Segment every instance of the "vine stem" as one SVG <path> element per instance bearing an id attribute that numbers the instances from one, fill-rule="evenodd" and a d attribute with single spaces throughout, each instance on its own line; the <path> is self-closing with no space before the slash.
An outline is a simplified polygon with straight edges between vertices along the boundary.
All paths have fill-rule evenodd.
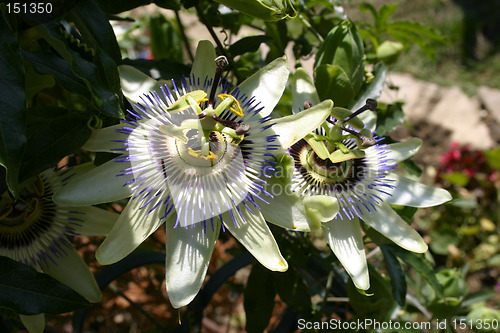
<path id="1" fill-rule="evenodd" d="M 324 40 L 323 38 L 315 28 L 306 20 L 302 14 L 298 14 L 296 17 L 297 20 L 305 27 L 310 30 L 317 39 L 318 39 L 322 44 Z"/>
<path id="2" fill-rule="evenodd" d="M 197 4 L 196 6 L 195 4 L 195 8 L 201 22 L 205 25 L 220 51 L 222 55 L 227 56 L 225 57 L 229 59 L 226 54 L 223 46 L 212 27 L 209 25 L 207 20 L 204 14 Z"/>
<path id="3" fill-rule="evenodd" d="M 177 10 L 174 11 L 179 28 L 180 34 L 183 42 L 187 51 L 189 57 L 192 63 L 194 61 L 194 57 L 192 52 L 190 46 L 189 42 L 185 33 L 184 26 L 179 15 L 179 11 Z"/>

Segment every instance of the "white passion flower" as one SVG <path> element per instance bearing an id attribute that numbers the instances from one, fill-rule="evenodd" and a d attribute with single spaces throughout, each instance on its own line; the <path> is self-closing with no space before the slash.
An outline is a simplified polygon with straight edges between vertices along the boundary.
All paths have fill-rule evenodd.
<path id="1" fill-rule="evenodd" d="M 357 288 L 364 290 L 369 289 L 369 279 L 362 234 L 361 220 L 404 249 L 421 254 L 427 250 L 427 246 L 420 235 L 412 228 L 391 208 L 390 204 L 414 207 L 429 207 L 439 205 L 452 199 L 450 194 L 445 190 L 425 185 L 398 174 L 394 171 L 396 164 L 414 155 L 421 146 L 421 140 L 416 138 L 401 143 L 389 144 L 380 143 L 381 139 L 373 138 L 371 133 L 357 117 L 361 113 L 369 109 L 376 109 L 376 101 L 368 100 L 366 105 L 354 113 L 342 108 L 333 108 L 332 117 L 314 131 L 310 133 L 289 148 L 289 154 L 280 157 L 283 174 L 281 178 L 274 177 L 270 184 L 278 184 L 287 188 L 283 196 L 274 196 L 270 206 L 282 212 L 281 214 L 266 214 L 268 221 L 283 225 L 293 216 L 294 221 L 292 229 L 305 231 L 321 227 L 330 247 L 351 277 Z M 309 105 L 319 102 L 313 82 L 305 71 L 298 69 L 292 83 L 294 104 Z M 298 207 L 288 215 L 283 213 L 287 206 Z"/>
<path id="2" fill-rule="evenodd" d="M 334 102 L 327 101 L 300 114 L 276 120 L 271 118 L 271 113 L 283 93 L 289 74 L 286 59 L 278 59 L 261 69 L 229 93 L 228 84 L 220 80 L 225 58 L 216 58 L 213 45 L 208 42 L 199 42 L 191 75 L 179 82 L 172 82 L 168 85 L 157 82 L 129 67 L 122 67 L 120 71 L 125 95 L 135 103 L 128 120 L 116 126 L 95 131 L 84 147 L 89 150 L 113 152 L 123 154 L 77 179 L 55 195 L 55 201 L 70 204 L 84 204 L 106 202 L 131 197 L 115 226 L 95 254 L 100 264 L 109 264 L 120 260 L 130 253 L 162 224 L 166 224 L 166 286 L 170 301 L 174 307 L 179 308 L 189 303 L 197 294 L 205 277 L 208 264 L 221 228 L 226 229 L 247 248 L 261 264 L 273 271 L 285 271 L 288 267 L 260 211 L 271 196 L 262 189 L 274 168 L 276 151 L 290 146 L 322 123 L 330 113 Z M 149 94 L 137 94 L 144 89 L 152 90 Z"/>
<path id="3" fill-rule="evenodd" d="M 71 239 L 78 235 L 85 235 L 104 236 L 109 232 L 119 215 L 96 207 L 77 207 L 56 204 L 52 199 L 53 193 L 61 188 L 76 175 L 75 169 L 68 168 L 59 170 L 50 169 L 43 172 L 37 176 L 27 180 L 21 185 L 20 198 L 16 200 L 11 197 L 7 191 L 2 194 L 0 201 L 0 255 L 5 256 L 34 268 L 38 271 L 47 273 L 62 283 L 70 287 L 90 301 L 95 303 L 101 299 L 101 292 L 93 276 L 85 262 L 71 244 Z M 21 316 L 23 323 L 32 331 L 42 330 L 45 325 L 43 314 L 33 316 Z"/>

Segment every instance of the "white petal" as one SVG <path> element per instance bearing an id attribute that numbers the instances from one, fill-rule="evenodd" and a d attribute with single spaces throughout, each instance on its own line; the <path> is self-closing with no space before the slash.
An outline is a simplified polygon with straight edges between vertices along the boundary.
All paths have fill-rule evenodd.
<path id="1" fill-rule="evenodd" d="M 218 237 L 221 225 L 219 221 L 214 221 L 213 230 L 211 225 L 208 221 L 206 227 L 206 232 L 201 224 L 195 224 L 193 228 L 190 227 L 186 228 L 178 226 L 174 229 L 175 221 L 175 214 L 166 224 L 166 285 L 167 291 L 170 301 L 174 308 L 179 308 L 188 304 L 192 301 L 199 291 L 204 280 L 212 253 L 215 247 Z"/>
<path id="2" fill-rule="evenodd" d="M 275 125 L 271 128 L 279 135 L 278 139 L 283 149 L 286 149 L 301 139 L 307 134 L 313 131 L 323 123 L 330 114 L 333 107 L 333 102 L 330 100 L 326 100 L 321 103 L 299 113 L 284 117 L 275 120 Z"/>
<path id="3" fill-rule="evenodd" d="M 133 175 L 116 176 L 123 170 L 132 166 L 127 162 L 118 162 L 111 160 L 100 166 L 92 169 L 76 178 L 54 194 L 53 200 L 58 204 L 76 206 L 82 206 L 110 202 L 126 198 L 130 196 L 131 192 L 130 186 L 125 184 L 133 179 Z"/>
<path id="4" fill-rule="evenodd" d="M 315 195 L 311 196 L 306 196 L 303 200 L 303 202 L 307 216 L 313 221 L 318 223 L 325 222 L 332 220 L 339 211 L 339 205 L 337 199 L 333 197 L 324 195 Z"/>
<path id="5" fill-rule="evenodd" d="M 118 68 L 120 77 L 120 81 L 121 87 L 123 91 L 124 96 L 133 104 L 141 101 L 140 97 L 148 94 L 153 91 L 155 91 L 161 96 L 163 95 L 160 87 L 169 81 L 163 80 L 158 81 L 152 78 L 135 68 L 131 66 L 127 65 L 119 65 Z"/>
<path id="6" fill-rule="evenodd" d="M 84 214 L 80 217 L 83 221 L 82 226 L 78 228 L 78 234 L 82 235 L 97 236 L 104 236 L 109 233 L 116 222 L 120 214 L 115 213 L 102 209 L 92 206 L 85 206 L 83 207 L 64 207 L 65 209 L 80 212 Z"/>
<path id="7" fill-rule="evenodd" d="M 116 130 L 121 129 L 125 126 L 122 124 L 116 125 L 100 129 L 93 130 L 90 137 L 87 141 L 82 148 L 89 151 L 96 152 L 104 152 L 121 153 L 118 149 L 124 148 L 123 143 L 115 141 L 127 140 L 127 136 L 123 134 L 116 132 Z"/>
<path id="8" fill-rule="evenodd" d="M 201 40 L 198 44 L 195 55 L 195 57 L 191 71 L 191 77 L 194 73 L 194 76 L 203 80 L 208 76 L 208 78 L 214 77 L 216 69 L 216 65 L 215 60 L 216 56 L 215 49 L 212 43 L 206 40 Z"/>
<path id="9" fill-rule="evenodd" d="M 33 333 L 43 333 L 43 332 L 45 328 L 45 314 L 38 314 L 34 315 L 19 315 L 21 321 L 28 331 L 28 332 Z"/>
<path id="10" fill-rule="evenodd" d="M 428 247 L 419 234 L 412 228 L 388 205 L 384 203 L 380 203 L 377 207 L 377 211 L 372 211 L 363 215 L 362 218 L 367 224 L 398 245 L 403 248 L 413 252 L 422 253 L 426 252 Z"/>
<path id="11" fill-rule="evenodd" d="M 161 195 L 142 208 L 147 199 L 141 202 L 140 198 L 131 199 L 106 238 L 96 252 L 96 257 L 99 263 L 103 264 L 112 264 L 122 259 L 133 251 L 164 222 L 161 218 L 164 214 L 164 206 L 162 205 L 152 209 L 157 203 L 166 199 Z"/>
<path id="12" fill-rule="evenodd" d="M 224 225 L 239 242 L 265 267 L 273 271 L 286 271 L 288 268 L 288 264 L 281 254 L 277 244 L 271 232 L 262 215 L 257 208 L 252 207 L 252 214 L 242 203 L 237 206 L 241 212 L 241 216 L 235 208 L 230 212 L 226 212 L 222 214 Z M 231 217 L 231 213 L 235 220 Z"/>
<path id="13" fill-rule="evenodd" d="M 275 60 L 252 75 L 239 85 L 238 88 L 249 97 L 254 97 L 260 102 L 259 106 L 264 108 L 260 113 L 262 117 L 268 116 L 271 113 L 283 94 L 289 75 L 289 69 L 286 59 L 281 58 Z"/>
<path id="14" fill-rule="evenodd" d="M 388 196 L 384 195 L 384 201 L 390 204 L 400 205 L 414 207 L 430 207 L 439 205 L 446 202 L 450 201 L 452 197 L 449 192 L 443 189 L 430 186 L 417 182 L 403 176 L 394 173 L 390 173 L 384 178 L 394 180 L 390 184 L 398 187 L 391 192 L 392 196 Z"/>
<path id="15" fill-rule="evenodd" d="M 300 110 L 304 110 L 304 102 L 308 101 L 315 105 L 321 103 L 312 79 L 304 69 L 301 67 L 296 70 L 296 71 L 293 77 L 292 84 L 292 112 L 297 112 Z"/>
<path id="16" fill-rule="evenodd" d="M 352 279 L 355 285 L 358 289 L 367 290 L 370 286 L 369 276 L 360 224 L 358 218 L 350 220 L 344 220 L 336 219 L 330 222 L 324 223 L 322 229 L 325 235 L 327 241 L 330 247 L 337 257 Z"/>
<path id="17" fill-rule="evenodd" d="M 52 264 L 48 267 L 43 267 L 44 271 L 56 279 L 74 290 L 91 302 L 98 302 L 101 298 L 102 294 L 95 280 L 93 275 L 84 261 L 75 249 L 71 248 L 72 249 L 66 249 L 67 255 L 64 255 L 60 258 L 55 258 L 57 264 Z"/>
<path id="18" fill-rule="evenodd" d="M 398 163 L 404 161 L 404 160 L 413 156 L 417 153 L 420 148 L 422 144 L 422 140 L 418 138 L 411 138 L 409 140 L 392 144 L 389 144 L 390 149 L 388 151 L 387 158 L 394 160 L 394 163 Z"/>
<path id="19" fill-rule="evenodd" d="M 278 183 L 273 183 L 272 180 L 266 190 L 275 196 L 272 198 L 266 198 L 266 201 L 270 204 L 264 204 L 266 203 L 259 204 L 260 210 L 265 218 L 266 221 L 286 229 L 297 231 L 310 231 L 311 227 L 306 218 L 305 209 L 299 197 L 294 194 L 287 191 L 287 188 Z"/>
<path id="20" fill-rule="evenodd" d="M 293 159 L 287 154 L 280 156 L 276 156 L 279 163 L 276 167 L 277 173 L 268 180 L 265 186 L 265 191 L 273 196 L 265 200 L 270 204 L 259 204 L 260 210 L 267 221 L 283 228 L 296 231 L 310 231 L 311 227 L 306 218 L 305 209 L 299 196 L 291 190 L 292 185 L 290 176 L 293 171 Z"/>

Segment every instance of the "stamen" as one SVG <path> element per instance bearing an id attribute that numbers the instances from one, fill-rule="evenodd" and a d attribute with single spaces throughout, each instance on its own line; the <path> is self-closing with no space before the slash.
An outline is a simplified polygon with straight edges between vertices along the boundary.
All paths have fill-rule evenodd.
<path id="1" fill-rule="evenodd" d="M 312 107 L 313 106 L 311 101 L 305 101 L 304 104 L 304 110 L 306 110 Z"/>
<path id="2" fill-rule="evenodd" d="M 372 138 L 370 138 L 348 128 L 341 126 L 340 128 L 345 131 L 349 133 L 362 140 L 363 141 L 362 145 L 365 149 L 366 148 L 370 147 L 376 144 L 376 140 Z"/>
<path id="3" fill-rule="evenodd" d="M 208 105 L 213 107 L 214 103 L 215 95 L 224 67 L 228 65 L 229 63 L 226 57 L 224 56 L 219 56 L 214 60 L 216 64 L 217 65 L 213 83 L 211 89 L 209 98 L 208 103 Z"/>
<path id="4" fill-rule="evenodd" d="M 345 123 L 367 110 L 376 111 L 378 104 L 376 100 L 372 99 L 367 99 L 365 103 L 367 103 L 349 116 L 342 120 L 342 123 Z"/>
<path id="5" fill-rule="evenodd" d="M 239 126 L 239 124 L 233 121 L 219 118 L 216 114 L 213 114 L 212 117 L 215 120 L 225 126 L 230 128 L 235 129 Z"/>

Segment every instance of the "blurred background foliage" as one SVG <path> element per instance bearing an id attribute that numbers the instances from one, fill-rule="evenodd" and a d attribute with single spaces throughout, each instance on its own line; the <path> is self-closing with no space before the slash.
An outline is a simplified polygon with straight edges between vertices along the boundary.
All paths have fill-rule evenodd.
<path id="1" fill-rule="evenodd" d="M 445 85 L 457 85 L 472 95 L 480 84 L 500 89 L 500 72 L 498 1 L 434 0 L 408 1 L 337 1 L 333 0 L 291 1 L 293 11 L 287 6 L 288 20 L 266 21 L 234 11 L 210 0 L 118 0 L 58 1 L 53 17 L 36 17 L 8 14 L 4 5 L 0 29 L 1 59 L 10 69 L 2 68 L 2 95 L 0 102 L 2 145 L 0 191 L 15 194 L 19 183 L 64 159 L 71 164 L 93 160 L 97 165 L 111 157 L 104 154 L 92 155 L 79 149 L 90 135 L 91 129 L 118 123 L 129 106 L 121 91 L 117 65 L 128 64 L 157 79 L 177 79 L 188 73 L 197 41 L 210 38 L 230 61 L 227 77 L 235 85 L 270 61 L 287 53 L 291 63 L 332 79 L 337 105 L 350 106 L 368 85 L 370 76 L 392 71 L 408 72 L 421 79 Z M 285 274 L 270 272 L 255 264 L 234 239 L 223 233 L 210 264 L 207 282 L 199 296 L 191 305 L 177 313 L 168 302 L 163 279 L 162 256 L 156 261 L 151 251 L 164 252 L 164 234 L 160 229 L 132 256 L 123 263 L 103 268 L 96 263 L 93 255 L 101 238 L 77 237 L 75 241 L 81 253 L 96 273 L 105 295 L 100 303 L 74 313 L 48 316 L 48 331 L 133 332 L 230 332 L 295 331 L 300 318 L 312 321 L 375 319 L 379 321 L 429 322 L 433 320 L 466 321 L 469 331 L 493 332 L 495 329 L 471 328 L 478 318 L 500 321 L 500 282 L 499 189 L 500 149 L 481 151 L 453 144 L 446 156 L 433 156 L 436 165 L 434 183 L 451 191 L 455 200 L 450 205 L 419 211 L 402 207 L 397 213 L 414 223 L 430 244 L 430 251 L 423 257 L 384 243 L 383 236 L 372 233 L 366 236 L 372 287 L 366 296 L 358 293 L 325 243 L 315 233 L 301 234 L 272 230 L 291 268 Z M 353 70 L 340 80 L 316 57 L 318 53 L 327 56 L 337 44 L 328 45 L 328 35 L 339 31 L 343 38 L 356 29 L 354 42 L 362 52 L 349 58 L 363 70 Z M 379 106 L 378 134 L 383 135 L 405 124 L 403 103 Z M 408 160 L 402 165 L 411 176 L 425 178 L 426 168 Z M 20 324 L 12 313 L 6 310 L 1 325 L 8 331 L 16 331 Z M 288 88 L 275 112 L 290 114 L 291 94 Z M 120 212 L 123 203 L 118 202 L 108 207 Z M 448 325 L 446 332 L 467 332 Z M 321 96 L 329 99 L 332 92 L 319 90 Z M 334 54 L 326 63 L 336 62 Z"/>

